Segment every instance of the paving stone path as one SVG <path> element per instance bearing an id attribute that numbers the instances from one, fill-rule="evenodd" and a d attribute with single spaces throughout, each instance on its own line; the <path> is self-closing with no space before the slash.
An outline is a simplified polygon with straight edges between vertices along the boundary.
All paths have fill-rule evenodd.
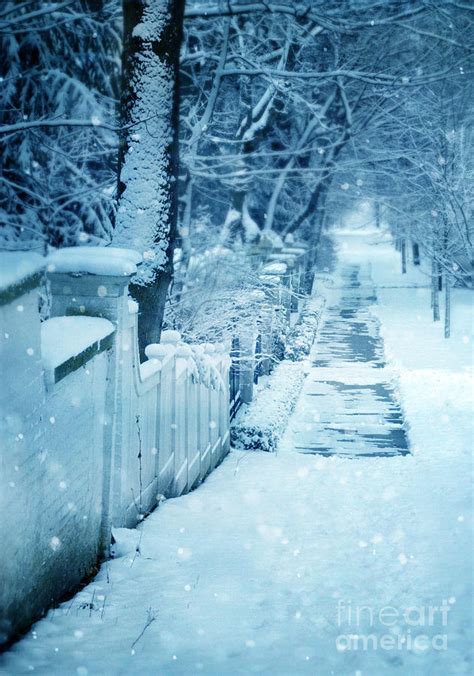
<path id="1" fill-rule="evenodd" d="M 342 268 L 340 275 L 340 296 L 335 302 L 331 301 L 325 311 L 323 323 L 312 352 L 312 367 L 305 384 L 299 407 L 304 426 L 295 435 L 296 451 L 326 455 L 363 456 L 391 456 L 409 453 L 408 443 L 403 424 L 403 413 L 394 395 L 393 389 L 385 372 L 384 349 L 378 320 L 370 311 L 370 306 L 377 300 L 368 267 L 348 264 Z"/>

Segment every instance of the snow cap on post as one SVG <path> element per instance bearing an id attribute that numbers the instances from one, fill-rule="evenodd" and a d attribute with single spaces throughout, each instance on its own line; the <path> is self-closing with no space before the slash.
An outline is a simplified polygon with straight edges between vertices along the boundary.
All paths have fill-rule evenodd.
<path id="1" fill-rule="evenodd" d="M 170 346 L 156 343 L 148 345 L 145 349 L 145 354 L 147 358 L 151 360 L 151 359 L 163 361 L 170 353 Z"/>
<path id="2" fill-rule="evenodd" d="M 190 346 L 185 344 L 182 344 L 176 347 L 176 356 L 180 358 L 184 358 L 187 359 L 192 356 L 192 351 Z"/>
<path id="3" fill-rule="evenodd" d="M 263 275 L 285 275 L 287 272 L 287 264 L 284 262 L 272 262 L 265 265 L 262 271 Z"/>
<path id="4" fill-rule="evenodd" d="M 178 331 L 172 330 L 165 330 L 161 332 L 160 343 L 163 344 L 168 344 L 177 345 L 181 340 L 181 335 Z"/>
<path id="5" fill-rule="evenodd" d="M 137 266 L 142 262 L 142 256 L 134 250 L 114 247 L 92 247 L 80 246 L 78 247 L 67 247 L 53 251 L 47 258 L 47 270 L 51 273 L 86 274 L 94 275 L 115 276 L 131 276 L 137 272 Z"/>
<path id="6" fill-rule="evenodd" d="M 213 355 L 215 353 L 216 349 L 214 344 L 212 343 L 205 343 L 204 345 L 204 349 L 205 353 L 209 355 Z"/>
<path id="7" fill-rule="evenodd" d="M 128 300 L 128 286 L 131 278 L 137 271 L 137 266 L 141 260 L 141 255 L 132 250 L 113 247 L 83 247 L 68 247 L 54 251 L 47 257 L 47 271 L 51 284 L 53 316 L 70 315 L 87 315 L 103 317 L 117 323 L 121 322 L 129 315 Z"/>

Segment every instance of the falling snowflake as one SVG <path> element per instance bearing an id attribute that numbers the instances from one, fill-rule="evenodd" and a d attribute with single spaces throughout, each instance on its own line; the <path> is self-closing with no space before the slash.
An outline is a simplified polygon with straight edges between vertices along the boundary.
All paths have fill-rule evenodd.
<path id="1" fill-rule="evenodd" d="M 57 536 L 53 536 L 50 541 L 50 545 L 51 549 L 55 552 L 59 549 L 61 545 L 61 541 L 60 540 Z"/>

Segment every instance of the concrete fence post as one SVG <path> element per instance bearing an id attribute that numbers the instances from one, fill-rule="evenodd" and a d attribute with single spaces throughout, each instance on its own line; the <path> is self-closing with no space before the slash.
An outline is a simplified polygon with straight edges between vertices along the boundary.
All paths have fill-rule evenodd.
<path id="1" fill-rule="evenodd" d="M 243 403 L 249 403 L 253 400 L 254 379 L 255 357 L 254 351 L 255 345 L 255 331 L 251 330 L 250 331 L 239 335 L 240 351 L 240 385 L 241 399 Z"/>
<path id="2" fill-rule="evenodd" d="M 230 436 L 229 432 L 230 420 L 229 395 L 229 370 L 231 361 L 225 346 L 223 343 L 216 343 L 216 352 L 219 359 L 219 370 L 221 378 L 221 383 L 222 389 L 219 390 L 219 435 L 221 442 L 221 461 L 230 449 Z"/>
<path id="3" fill-rule="evenodd" d="M 73 315 L 101 317 L 110 320 L 116 327 L 115 339 L 109 363 L 104 419 L 104 453 L 102 531 L 102 553 L 107 556 L 110 543 L 110 534 L 113 521 L 119 519 L 119 508 L 122 502 L 121 487 L 121 477 L 124 455 L 127 451 L 127 430 L 130 422 L 126 413 L 132 385 L 132 368 L 140 366 L 134 363 L 135 352 L 132 343 L 132 325 L 136 320 L 136 313 L 130 313 L 128 289 L 131 278 L 135 273 L 142 256 L 132 251 L 109 248 L 78 247 L 73 249 L 62 249 L 49 256 L 47 269 L 51 293 L 51 316 Z"/>

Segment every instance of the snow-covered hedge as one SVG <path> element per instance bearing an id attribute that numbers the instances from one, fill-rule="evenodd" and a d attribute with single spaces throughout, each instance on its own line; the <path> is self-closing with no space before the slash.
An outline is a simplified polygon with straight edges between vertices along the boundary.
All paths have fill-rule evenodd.
<path id="1" fill-rule="evenodd" d="M 297 323 L 287 337 L 284 356 L 286 360 L 299 361 L 305 359 L 310 353 L 319 325 L 322 312 L 324 305 L 324 301 L 322 297 L 316 297 L 311 299 L 303 310 Z"/>
<path id="2" fill-rule="evenodd" d="M 274 452 L 285 429 L 298 397 L 305 377 L 303 362 L 282 362 L 274 370 L 265 387 L 257 391 L 255 399 L 248 405 L 244 405 L 239 412 L 231 428 L 231 444 L 238 449 L 258 450 Z"/>

